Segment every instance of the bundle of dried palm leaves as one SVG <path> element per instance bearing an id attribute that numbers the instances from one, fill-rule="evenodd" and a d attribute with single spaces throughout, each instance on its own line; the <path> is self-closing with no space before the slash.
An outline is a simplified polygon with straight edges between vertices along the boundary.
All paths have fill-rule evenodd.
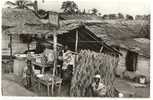
<path id="1" fill-rule="evenodd" d="M 78 57 L 78 61 L 76 62 L 76 66 L 74 70 L 74 74 L 72 79 L 71 86 L 70 95 L 73 96 L 77 96 L 82 97 L 87 95 L 85 94 L 89 91 L 86 91 L 87 89 L 90 85 L 92 83 L 93 77 L 97 72 L 100 73 L 101 76 L 104 83 L 107 87 L 107 96 L 109 96 L 113 97 L 114 95 L 114 91 L 113 84 L 115 77 L 114 71 L 117 66 L 118 62 L 118 59 L 119 58 L 108 55 L 100 53 L 98 53 L 88 50 L 83 50 L 79 53 Z"/>

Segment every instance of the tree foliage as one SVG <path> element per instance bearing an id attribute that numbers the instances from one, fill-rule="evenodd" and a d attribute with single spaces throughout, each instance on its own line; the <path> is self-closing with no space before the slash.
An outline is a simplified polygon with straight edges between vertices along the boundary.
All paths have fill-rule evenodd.
<path id="1" fill-rule="evenodd" d="M 11 7 L 18 9 L 31 9 L 28 7 L 33 7 L 34 4 L 32 4 L 34 3 L 28 0 L 17 0 L 14 2 L 8 1 L 5 3 Z"/>
<path id="2" fill-rule="evenodd" d="M 118 19 L 124 19 L 124 15 L 122 13 L 118 13 Z"/>
<path id="3" fill-rule="evenodd" d="M 127 14 L 126 16 L 126 20 L 133 20 L 134 19 L 133 16 Z"/>
<path id="4" fill-rule="evenodd" d="M 109 18 L 112 19 L 117 19 L 117 18 L 116 14 L 109 14 Z"/>
<path id="5" fill-rule="evenodd" d="M 92 11 L 92 14 L 97 15 L 98 11 L 96 8 L 94 8 L 90 11 Z"/>
<path id="6" fill-rule="evenodd" d="M 49 17 L 49 11 L 46 11 L 42 9 L 39 9 L 37 13 L 35 14 L 41 19 L 48 19 Z"/>
<path id="7" fill-rule="evenodd" d="M 82 13 L 82 14 L 86 14 L 86 10 L 84 9 Z"/>
<path id="8" fill-rule="evenodd" d="M 78 10 L 78 5 L 73 1 L 66 1 L 62 3 L 61 9 L 65 10 L 64 11 L 64 13 L 73 14 L 77 12 Z"/>

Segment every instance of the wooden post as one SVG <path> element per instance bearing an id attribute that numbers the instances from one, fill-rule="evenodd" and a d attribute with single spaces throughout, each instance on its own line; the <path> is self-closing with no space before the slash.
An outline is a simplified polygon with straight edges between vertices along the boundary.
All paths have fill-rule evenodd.
<path id="1" fill-rule="evenodd" d="M 52 97 L 54 94 L 54 87 L 55 81 L 54 83 L 55 79 L 54 81 L 56 69 L 57 59 L 57 47 L 56 49 L 57 43 L 57 38 L 56 33 L 55 31 L 53 35 L 54 43 L 54 61 L 53 74 L 52 87 Z"/>
<path id="2" fill-rule="evenodd" d="M 12 34 L 10 34 L 10 59 L 12 62 Z"/>
<path id="3" fill-rule="evenodd" d="M 76 29 L 76 36 L 75 47 L 75 51 L 77 54 L 78 50 L 78 44 L 79 36 L 78 29 Z M 75 53 L 75 58 L 74 62 L 75 60 L 74 64 L 74 68 L 76 68 L 77 56 Z M 73 70 L 74 72 L 74 69 Z"/>
<path id="4" fill-rule="evenodd" d="M 27 45 L 28 51 L 29 53 L 30 47 L 30 43 L 28 41 Z"/>
<path id="5" fill-rule="evenodd" d="M 100 54 L 103 50 L 103 44 L 100 49 Z"/>
<path id="6" fill-rule="evenodd" d="M 60 27 L 59 22 L 59 17 L 58 13 L 53 13 L 49 12 L 49 21 L 51 25 L 51 23 L 57 25 L 57 27 L 54 31 L 53 37 L 54 41 L 54 63 L 53 72 L 52 85 L 52 96 L 54 96 L 54 87 L 55 81 L 54 83 L 55 79 L 56 70 L 57 58 L 57 31 L 59 28 Z"/>
<path id="7" fill-rule="evenodd" d="M 79 51 L 78 50 L 78 28 L 76 31 L 76 37 L 75 48 L 75 52 Z"/>

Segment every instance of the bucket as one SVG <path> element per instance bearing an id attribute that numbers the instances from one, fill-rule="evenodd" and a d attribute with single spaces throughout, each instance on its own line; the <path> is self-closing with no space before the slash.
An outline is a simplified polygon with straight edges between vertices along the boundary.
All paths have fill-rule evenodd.
<path id="1" fill-rule="evenodd" d="M 144 77 L 140 77 L 139 79 L 139 83 L 144 84 L 146 83 L 146 78 Z"/>

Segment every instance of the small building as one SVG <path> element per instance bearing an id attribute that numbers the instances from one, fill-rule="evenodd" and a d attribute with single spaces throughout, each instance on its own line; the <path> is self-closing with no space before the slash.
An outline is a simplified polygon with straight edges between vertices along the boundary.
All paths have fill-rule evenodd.
<path id="1" fill-rule="evenodd" d="M 133 76 L 131 76 L 131 78 L 134 78 L 136 74 L 137 75 L 143 75 L 147 77 L 147 80 L 151 79 L 150 78 L 150 40 L 145 38 L 135 38 L 133 39 L 128 39 L 124 41 L 124 44 L 123 42 L 121 46 L 120 44 L 119 50 L 123 55 L 124 56 L 120 56 L 120 58 L 117 74 L 122 77 L 123 76 L 127 73 L 128 74 L 134 73 Z M 130 77 L 129 75 L 126 76 L 129 76 Z"/>
<path id="2" fill-rule="evenodd" d="M 88 49 L 93 50 L 97 52 L 102 52 L 115 56 L 119 55 L 120 53 L 119 51 L 106 44 L 105 43 L 102 39 L 96 36 L 95 33 L 92 32 L 86 28 L 84 24 L 78 23 L 68 23 L 60 24 L 60 28 L 55 30 L 56 27 L 54 25 L 46 23 L 47 22 L 44 23 L 39 19 L 35 16 L 33 12 L 29 10 L 15 9 L 7 8 L 9 9 L 3 9 L 3 18 L 2 16 L 3 25 L 2 23 L 3 29 L 3 38 L 2 42 L 4 43 L 3 50 L 3 52 L 5 52 L 7 48 L 8 52 L 9 51 L 7 55 L 8 57 L 11 53 L 11 56 L 16 54 L 23 53 L 28 50 L 30 42 L 33 41 L 30 39 L 29 41 L 29 38 L 42 36 L 45 38 L 40 38 L 44 41 L 49 39 L 52 40 L 53 40 L 53 35 L 56 31 L 58 40 L 57 42 L 63 45 L 68 45 L 71 50 L 74 51 L 84 49 Z M 22 71 L 26 64 L 24 60 L 14 59 L 14 63 L 13 70 L 16 75 L 22 75 Z M 77 39 L 77 33 L 78 35 L 78 42 Z M 33 44 L 36 46 L 36 43 Z M 11 45 L 12 46 L 7 46 L 7 45 Z M 4 57 L 4 53 L 1 54 L 3 54 L 2 57 L 3 55 Z M 50 34 L 50 39 L 49 37 Z M 76 45 L 77 43 L 77 47 Z"/>
<path id="3" fill-rule="evenodd" d="M 86 27 L 93 32 L 99 37 L 103 39 L 106 44 L 117 49 L 118 50 L 122 53 L 122 57 L 120 54 L 119 56 L 119 60 L 118 67 L 116 70 L 117 77 L 118 76 L 124 76 L 124 74 L 128 74 L 130 76 L 128 77 L 134 78 L 137 74 L 146 76 L 149 81 L 150 77 L 150 41 L 149 39 L 144 37 L 144 34 L 150 34 L 148 33 L 144 33 L 147 31 L 143 31 L 141 27 L 145 27 L 146 23 L 147 25 L 148 23 L 144 21 L 142 22 L 130 21 L 131 22 L 127 21 L 117 22 L 117 21 L 112 23 L 108 21 L 109 22 L 102 23 L 86 24 Z M 143 23 L 144 25 L 144 26 L 140 25 Z M 143 33 L 143 35 L 141 34 L 139 33 Z"/>
<path id="4" fill-rule="evenodd" d="M 78 31 L 79 36 L 78 49 L 91 49 L 98 52 L 102 52 L 113 55 L 118 56 L 120 59 L 119 64 L 117 70 L 117 74 L 122 77 L 123 72 L 128 71 L 133 73 L 137 72 L 146 76 L 147 76 L 149 80 L 150 74 L 149 75 L 150 68 L 150 43 L 149 39 L 144 38 L 144 35 L 139 34 L 142 29 L 140 22 L 128 21 L 118 22 L 100 21 L 97 23 L 91 20 L 89 21 L 86 20 L 83 24 L 80 25 L 80 21 L 76 20 L 71 21 L 69 20 L 70 23 L 65 23 L 68 19 L 66 19 L 60 23 L 62 27 L 58 32 L 58 42 L 64 45 L 68 45 L 72 50 L 75 50 L 76 38 L 76 32 Z M 24 52 L 27 48 L 27 44 L 22 42 L 20 38 L 21 35 L 20 33 L 28 34 L 35 34 L 39 33 L 43 34 L 48 33 L 53 34 L 50 30 L 46 29 L 45 30 L 45 25 L 41 30 L 39 26 L 43 23 L 41 22 L 39 18 L 36 17 L 32 11 L 28 10 L 14 9 L 9 8 L 5 9 L 2 9 L 2 26 L 3 30 L 2 35 L 2 44 L 3 42 L 2 49 L 2 55 L 6 55 L 4 53 L 10 50 L 9 47 L 9 36 L 5 33 L 10 32 L 14 33 L 18 32 L 20 35 L 15 35 L 12 40 L 13 40 L 13 44 L 12 48 L 13 50 L 13 54 L 18 53 Z M 144 20 L 142 24 L 147 24 Z M 37 27 L 35 27 L 31 25 L 35 25 Z M 119 55 L 121 51 L 122 55 Z M 10 28 L 12 27 L 17 27 L 15 28 Z M 5 31 L 9 29 L 9 31 Z M 76 24 L 74 23 L 77 22 Z"/>
<path id="5" fill-rule="evenodd" d="M 23 26 L 27 24 L 40 25 L 41 23 L 40 21 L 35 15 L 32 11 L 23 9 L 17 9 L 7 8 L 3 8 L 2 11 L 2 54 L 3 56 L 7 55 L 6 56 L 10 55 L 10 46 L 9 48 L 10 44 L 10 32 L 12 33 L 14 32 L 9 29 L 13 28 L 20 29 L 22 30 Z M 22 38 L 24 36 L 18 32 L 19 33 L 14 34 L 12 37 L 12 54 L 19 53 L 23 53 L 26 49 L 27 51 L 27 45 L 28 44 L 24 43 L 24 40 L 26 39 Z"/>
<path id="6" fill-rule="evenodd" d="M 12 45 L 12 54 L 21 53 L 22 53 L 29 48 L 27 48 L 27 43 L 23 43 L 26 42 L 26 38 L 28 35 L 35 36 L 36 33 L 37 35 L 37 36 L 49 33 L 52 35 L 54 33 L 50 31 L 52 29 L 56 27 L 54 26 L 48 26 L 48 23 L 44 22 L 46 23 L 42 22 L 45 20 L 40 20 L 33 12 L 29 10 L 18 9 L 4 8 L 6 9 L 2 9 L 2 24 L 3 28 L 2 37 L 3 47 L 2 45 L 3 50 L 1 51 L 6 52 L 6 50 L 10 51 L 9 44 L 10 40 L 10 36 L 9 35 L 13 34 Z M 61 33 L 57 36 L 59 37 L 58 42 L 64 45 L 63 43 L 67 43 L 70 47 L 75 46 L 75 40 L 74 42 L 75 36 L 75 31 L 78 30 L 79 32 L 79 39 L 83 40 L 79 43 L 78 48 L 83 49 L 91 49 L 100 51 L 101 46 L 104 45 L 104 48 L 110 49 L 105 51 L 113 51 L 117 52 L 119 51 L 115 50 L 104 43 L 101 42 L 104 42 L 93 33 L 88 30 L 79 23 L 76 23 L 76 24 L 70 21 L 69 20 L 67 25 L 64 21 L 64 25 L 62 21 L 61 22 L 61 27 L 58 33 Z M 60 41 L 61 37 L 65 37 L 63 36 L 67 36 L 61 40 Z M 67 40 L 68 40 L 69 37 L 69 41 L 64 41 Z M 5 55 L 4 52 L 3 55 Z M 68 17 L 70 17 L 69 15 Z M 49 27 L 51 28 L 48 28 Z M 74 50 L 74 47 L 73 48 Z M 93 48 L 94 47 L 96 48 Z"/>
<path id="7" fill-rule="evenodd" d="M 150 22 L 150 15 L 136 15 L 135 18 L 135 20 L 149 20 Z"/>
<path id="8" fill-rule="evenodd" d="M 150 40 L 145 36 L 149 34 L 150 31 L 146 31 L 149 30 L 144 28 L 149 25 L 148 21 L 117 21 L 119 20 L 113 21 L 106 20 L 102 21 L 103 20 L 95 21 L 87 20 L 85 21 L 84 22 L 84 29 L 95 34 L 98 37 L 102 39 L 104 43 L 105 43 L 110 47 L 114 48 L 116 50 L 121 51 L 119 52 L 123 55 L 118 55 L 119 59 L 119 64 L 117 69 L 116 70 L 116 74 L 122 77 L 124 73 L 124 72 L 128 72 L 132 75 L 133 74 L 138 74 L 146 76 L 149 81 L 150 77 Z M 65 19 L 68 20 L 70 19 Z"/>

